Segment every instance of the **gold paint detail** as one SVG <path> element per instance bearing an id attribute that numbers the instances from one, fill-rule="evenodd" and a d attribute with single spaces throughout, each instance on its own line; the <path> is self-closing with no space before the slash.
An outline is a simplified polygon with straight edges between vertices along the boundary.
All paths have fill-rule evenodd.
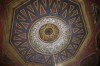
<path id="1" fill-rule="evenodd" d="M 40 15 L 46 14 L 45 8 L 40 4 Z"/>
<path id="2" fill-rule="evenodd" d="M 49 0 L 49 6 L 51 6 L 52 0 Z"/>
<path id="3" fill-rule="evenodd" d="M 34 4 L 37 10 L 38 10 L 38 0 L 37 0 L 32 4 Z"/>
<path id="4" fill-rule="evenodd" d="M 66 18 L 67 13 L 67 9 L 63 12 L 62 16 L 65 18 Z"/>
<path id="5" fill-rule="evenodd" d="M 57 13 L 57 7 L 55 2 L 50 10 L 51 12 L 52 13 Z"/>
<path id="6" fill-rule="evenodd" d="M 75 11 L 74 9 L 71 15 L 71 17 L 72 17 L 78 14 L 78 10 L 76 9 Z"/>
<path id="7" fill-rule="evenodd" d="M 68 14 L 69 12 L 70 14 L 75 7 L 72 5 L 70 5 L 69 10 Z"/>
<path id="8" fill-rule="evenodd" d="M 62 9 L 63 10 L 68 4 L 69 3 L 63 2 Z"/>
<path id="9" fill-rule="evenodd" d="M 19 11 L 23 14 L 21 15 L 24 15 L 26 18 L 27 16 L 25 9 L 23 9 Z"/>
<path id="10" fill-rule="evenodd" d="M 56 1 L 59 9 L 61 6 L 61 0 L 58 0 Z"/>
<path id="11" fill-rule="evenodd" d="M 46 8 L 46 1 L 48 0 L 42 0 L 42 1 Z"/>
<path id="12" fill-rule="evenodd" d="M 50 41 L 54 41 L 56 38 L 57 40 L 57 38 L 59 34 L 59 30 L 57 26 L 53 24 L 46 24 L 42 26 L 39 31 L 40 38 L 44 41 L 48 41 L 46 42 Z"/>
<path id="13" fill-rule="evenodd" d="M 34 12 L 34 10 L 32 6 L 33 5 L 28 5 L 27 8 L 33 12 Z"/>

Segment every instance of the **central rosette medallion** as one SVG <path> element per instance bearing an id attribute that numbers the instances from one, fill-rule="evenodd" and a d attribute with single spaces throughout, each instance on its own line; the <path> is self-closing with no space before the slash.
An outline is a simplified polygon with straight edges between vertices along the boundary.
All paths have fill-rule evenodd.
<path id="1" fill-rule="evenodd" d="M 34 50 L 40 53 L 50 55 L 51 54 L 55 54 L 61 51 L 66 48 L 69 43 L 69 41 L 71 37 L 71 30 L 70 30 L 68 25 L 64 20 L 57 17 L 49 16 L 48 17 L 44 17 L 39 19 L 40 20 L 35 21 L 31 27 L 29 33 L 29 40 L 30 44 Z"/>
<path id="2" fill-rule="evenodd" d="M 40 29 L 39 31 L 40 39 L 44 41 L 45 42 L 52 42 L 56 40 L 58 38 L 59 34 L 59 30 L 57 26 L 53 24 L 48 23 L 48 24 L 43 25 Z"/>

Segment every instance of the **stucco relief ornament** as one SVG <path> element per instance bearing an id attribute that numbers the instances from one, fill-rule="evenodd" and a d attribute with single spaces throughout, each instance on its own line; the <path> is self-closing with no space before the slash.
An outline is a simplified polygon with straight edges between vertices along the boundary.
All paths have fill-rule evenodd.
<path id="1" fill-rule="evenodd" d="M 55 54 L 59 52 L 65 48 L 67 44 L 68 46 L 69 42 L 69 41 L 71 37 L 71 32 L 67 23 L 63 20 L 59 18 L 55 17 L 49 17 L 51 16 L 47 17 L 44 17 L 38 20 L 34 23 L 33 24 L 30 30 L 29 35 L 30 44 L 34 50 L 40 53 L 45 54 Z"/>

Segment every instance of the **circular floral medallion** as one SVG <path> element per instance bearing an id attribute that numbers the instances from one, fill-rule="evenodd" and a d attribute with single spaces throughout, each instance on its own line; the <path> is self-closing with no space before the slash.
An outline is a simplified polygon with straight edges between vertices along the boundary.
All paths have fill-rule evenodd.
<path id="1" fill-rule="evenodd" d="M 41 39 L 46 42 L 51 42 L 57 39 L 57 38 L 59 34 L 59 30 L 57 26 L 53 24 L 46 24 L 42 26 L 39 31 L 40 39 Z"/>
<path id="2" fill-rule="evenodd" d="M 65 21 L 59 18 L 55 17 L 49 17 L 51 16 L 47 17 L 44 17 L 40 19 L 34 23 L 33 24 L 30 30 L 29 36 L 30 44 L 34 50 L 40 53 L 45 54 L 54 54 L 59 52 L 64 49 L 69 42 L 69 40 L 71 37 L 71 32 L 69 28 L 67 27 L 69 27 L 67 23 L 65 23 Z"/>

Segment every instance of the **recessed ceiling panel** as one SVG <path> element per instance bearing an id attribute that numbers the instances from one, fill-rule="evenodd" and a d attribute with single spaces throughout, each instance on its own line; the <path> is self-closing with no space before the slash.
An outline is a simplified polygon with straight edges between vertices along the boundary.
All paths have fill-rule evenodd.
<path id="1" fill-rule="evenodd" d="M 72 57 L 74 57 L 78 50 L 84 40 L 87 33 L 87 32 L 84 20 L 82 14 L 80 6 L 77 2 L 69 0 L 30 0 L 18 6 L 14 9 L 14 15 L 12 23 L 11 36 L 11 43 L 17 50 L 21 56 L 26 62 L 39 63 L 46 65 L 50 65 L 51 66 L 55 64 L 59 64 L 59 62 L 63 62 L 66 61 Z"/>

